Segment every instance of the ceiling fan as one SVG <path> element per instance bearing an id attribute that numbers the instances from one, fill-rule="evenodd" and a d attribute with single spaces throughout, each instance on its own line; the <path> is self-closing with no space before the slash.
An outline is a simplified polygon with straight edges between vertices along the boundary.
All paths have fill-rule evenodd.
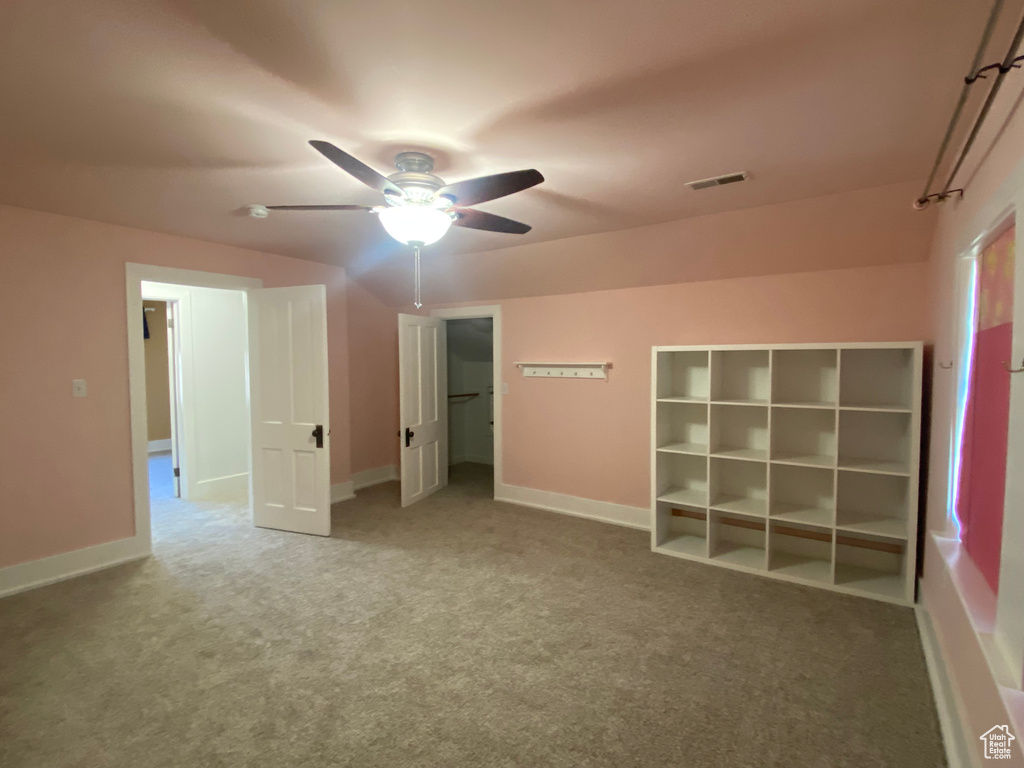
<path id="1" fill-rule="evenodd" d="M 363 211 L 378 214 L 386 231 L 399 242 L 428 245 L 442 238 L 451 224 L 468 228 L 512 234 L 524 234 L 530 231 L 530 226 L 517 221 L 466 207 L 503 197 L 532 187 L 544 181 L 544 177 L 536 170 L 522 170 L 475 178 L 448 185 L 444 180 L 433 174 L 433 160 L 429 155 L 418 152 L 401 152 L 394 158 L 398 172 L 386 177 L 329 142 L 313 139 L 310 144 L 326 158 L 367 186 L 383 194 L 386 206 L 338 205 L 284 205 L 264 206 L 269 210 L 323 211 L 328 210 Z"/>
<path id="2" fill-rule="evenodd" d="M 364 184 L 383 194 L 385 205 L 377 206 L 347 205 L 290 205 L 256 206 L 264 217 L 267 210 L 316 211 L 363 211 L 377 214 L 385 230 L 399 242 L 413 245 L 415 250 L 416 306 L 420 306 L 419 274 L 420 246 L 429 245 L 441 239 L 452 225 L 481 230 L 512 234 L 525 234 L 532 229 L 527 224 L 467 207 L 503 197 L 532 187 L 544 181 L 542 174 L 533 169 L 508 172 L 480 177 L 450 184 L 432 173 L 434 160 L 428 155 L 420 152 L 401 152 L 394 158 L 398 172 L 386 177 L 329 142 L 312 139 L 309 144 L 329 160 Z"/>

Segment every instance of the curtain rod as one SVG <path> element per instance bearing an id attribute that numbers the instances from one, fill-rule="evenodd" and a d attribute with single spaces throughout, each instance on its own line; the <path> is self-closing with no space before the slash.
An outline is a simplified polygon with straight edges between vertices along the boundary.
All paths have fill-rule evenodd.
<path id="1" fill-rule="evenodd" d="M 944 157 L 966 102 L 970 87 L 979 78 L 981 62 L 1002 9 L 1004 0 L 995 0 L 979 44 L 961 90 L 960 96 L 942 141 L 936 158 L 921 196 L 914 203 L 915 209 L 922 210 L 929 204 L 930 198 L 937 195 L 929 195 L 929 191 Z M 950 186 L 947 182 L 946 188 L 939 198 L 944 200 Z"/>
<path id="2" fill-rule="evenodd" d="M 978 134 L 981 126 L 988 114 L 1002 85 L 1004 77 L 1014 68 L 1019 68 L 1019 59 L 1016 54 L 1024 34 L 1024 17 L 1022 17 L 1013 39 L 1001 64 L 998 65 L 998 71 L 988 95 L 981 109 L 957 161 L 950 174 L 945 186 L 946 194 L 951 190 L 953 180 L 960 169 Z M 986 69 L 991 69 L 994 65 L 989 65 Z"/>

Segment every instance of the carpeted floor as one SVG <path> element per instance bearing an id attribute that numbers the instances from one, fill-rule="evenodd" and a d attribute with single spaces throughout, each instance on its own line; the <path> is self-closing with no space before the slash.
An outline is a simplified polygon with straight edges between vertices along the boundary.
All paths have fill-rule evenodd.
<path id="1" fill-rule="evenodd" d="M 170 451 L 150 454 L 148 464 L 149 472 L 150 494 L 151 501 L 161 501 L 175 498 L 172 456 Z"/>
<path id="2" fill-rule="evenodd" d="M 254 529 L 238 507 L 184 505 L 173 499 L 154 501 L 155 557 L 0 600 L 0 764 L 6 768 L 294 767 L 469 768 L 628 768 L 874 767 L 929 768 L 945 764 L 914 615 L 907 609 L 653 555 L 646 533 L 494 502 L 480 469 L 460 464 L 447 491 L 402 511 L 396 483 L 379 486 L 335 507 L 331 539 Z"/>

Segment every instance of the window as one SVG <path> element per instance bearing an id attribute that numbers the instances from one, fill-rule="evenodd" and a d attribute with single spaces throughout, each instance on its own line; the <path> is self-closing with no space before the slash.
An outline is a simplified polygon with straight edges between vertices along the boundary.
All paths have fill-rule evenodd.
<path id="1" fill-rule="evenodd" d="M 1013 287 L 1015 263 L 1015 229 L 1011 226 L 965 265 L 966 320 L 961 346 L 957 411 L 951 480 L 955 484 L 952 497 L 955 516 L 963 546 L 994 592 L 998 592 L 1010 402 L 1010 374 L 1003 363 L 1012 358 L 1013 308 Z"/>

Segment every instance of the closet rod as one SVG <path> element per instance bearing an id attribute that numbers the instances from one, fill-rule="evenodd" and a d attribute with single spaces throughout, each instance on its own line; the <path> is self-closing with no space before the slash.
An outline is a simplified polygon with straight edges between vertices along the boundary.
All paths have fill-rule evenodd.
<path id="1" fill-rule="evenodd" d="M 968 74 L 964 80 L 959 99 L 953 113 L 922 194 L 915 203 L 915 208 L 922 210 L 927 206 L 930 198 L 929 192 L 947 149 L 966 102 L 970 87 L 977 78 L 982 59 L 1001 11 L 1004 0 L 995 0 Z M 949 184 L 945 187 L 948 191 Z"/>

